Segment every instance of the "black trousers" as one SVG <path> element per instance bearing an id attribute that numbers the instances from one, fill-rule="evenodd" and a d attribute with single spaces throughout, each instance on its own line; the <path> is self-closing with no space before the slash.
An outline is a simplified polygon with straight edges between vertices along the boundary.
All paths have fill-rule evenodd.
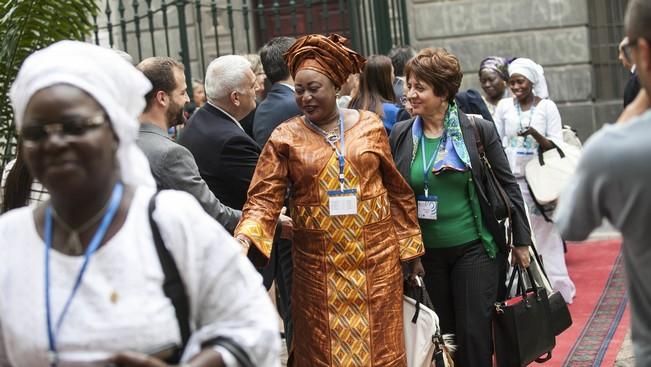
<path id="1" fill-rule="evenodd" d="M 501 264 L 505 258 L 500 252 L 495 259 L 491 259 L 486 252 L 482 243 L 478 241 L 473 243 L 451 248 L 437 249 L 426 249 L 425 255 L 421 258 L 425 271 L 425 284 L 440 322 L 442 334 L 453 334 L 458 350 L 454 353 L 456 367 L 492 367 L 492 339 L 491 322 L 493 305 L 497 298 Z"/>
<path id="2" fill-rule="evenodd" d="M 285 333 L 285 340 L 289 351 L 293 334 L 293 322 L 291 316 L 291 299 L 292 279 L 293 265 L 291 253 L 292 241 L 276 238 L 273 245 L 269 262 L 266 267 L 261 270 L 264 286 L 268 291 L 275 279 L 277 287 L 277 309 L 283 321 Z"/>

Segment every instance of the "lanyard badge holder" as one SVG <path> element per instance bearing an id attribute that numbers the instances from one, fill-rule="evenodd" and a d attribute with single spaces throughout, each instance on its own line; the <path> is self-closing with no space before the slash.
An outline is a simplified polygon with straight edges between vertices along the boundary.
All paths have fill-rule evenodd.
<path id="1" fill-rule="evenodd" d="M 421 134 L 421 148 L 423 168 L 424 195 L 417 195 L 417 213 L 419 219 L 430 220 L 437 220 L 438 216 L 438 197 L 434 195 L 429 195 L 429 179 L 428 174 L 435 161 L 444 138 L 446 134 L 443 134 L 440 139 L 436 149 L 428 162 L 426 159 L 426 149 L 424 137 Z"/>
<path id="2" fill-rule="evenodd" d="M 331 190 L 327 191 L 329 202 L 329 216 L 357 215 L 357 198 L 356 196 L 357 190 L 352 188 L 348 189 L 345 188 L 345 177 L 344 173 L 345 161 L 344 121 L 340 111 L 339 118 L 339 130 L 340 150 L 336 145 L 336 136 L 328 134 L 306 118 L 310 125 L 322 135 L 324 136 L 326 141 L 334 150 L 338 158 L 339 174 L 339 190 Z"/>
<path id="3" fill-rule="evenodd" d="M 55 325 L 53 325 L 50 295 L 50 250 L 52 246 L 52 221 L 51 206 L 46 208 L 44 233 L 45 239 L 45 291 L 46 313 L 46 322 L 48 341 L 48 357 L 50 366 L 57 366 L 59 360 L 59 356 L 57 351 L 56 338 L 66 315 L 73 300 L 80 286 L 89 262 L 92 257 L 99 247 L 119 207 L 120 202 L 122 198 L 124 187 L 122 183 L 118 182 L 114 187 L 110 200 L 109 206 L 100 223 L 99 227 L 93 236 L 89 245 L 84 255 L 84 260 L 78 273 L 73 287 L 67 299 Z"/>

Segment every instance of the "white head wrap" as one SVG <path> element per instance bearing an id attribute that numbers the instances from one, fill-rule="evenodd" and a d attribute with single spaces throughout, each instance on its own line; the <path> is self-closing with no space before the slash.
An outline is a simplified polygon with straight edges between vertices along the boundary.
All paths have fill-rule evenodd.
<path id="1" fill-rule="evenodd" d="M 516 74 L 522 75 L 530 81 L 533 85 L 533 91 L 536 96 L 544 99 L 549 97 L 547 85 L 544 75 L 544 71 L 542 66 L 527 58 L 517 58 L 508 65 L 509 76 Z"/>
<path id="2" fill-rule="evenodd" d="M 91 96 L 103 107 L 110 119 L 113 128 L 119 139 L 117 155 L 121 171 L 121 178 L 126 184 L 156 187 L 147 159 L 142 151 L 135 144 L 139 127 L 138 117 L 146 105 L 144 96 L 152 87 L 148 79 L 139 71 L 114 51 L 87 43 L 75 41 L 60 41 L 29 56 L 22 65 L 10 91 L 10 97 L 14 110 L 17 129 L 21 128 L 26 107 L 32 96 L 40 90 L 58 84 L 68 84 L 83 90 Z"/>

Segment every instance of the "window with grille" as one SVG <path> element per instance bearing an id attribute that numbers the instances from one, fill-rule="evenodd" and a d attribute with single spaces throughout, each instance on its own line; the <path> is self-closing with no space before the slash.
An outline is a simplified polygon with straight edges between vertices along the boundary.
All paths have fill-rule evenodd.
<path id="1" fill-rule="evenodd" d="M 629 71 L 624 68 L 618 60 L 618 46 L 624 35 L 624 14 L 629 0 L 588 0 L 591 56 L 593 61 L 593 99 L 598 100 L 604 100 L 621 99 L 624 87 L 630 76 Z"/>

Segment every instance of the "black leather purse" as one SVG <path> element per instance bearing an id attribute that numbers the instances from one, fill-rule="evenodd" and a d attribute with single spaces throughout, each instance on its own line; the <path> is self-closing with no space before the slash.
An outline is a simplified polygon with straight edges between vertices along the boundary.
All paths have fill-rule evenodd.
<path id="1" fill-rule="evenodd" d="M 513 269 L 508 287 L 509 294 L 517 274 L 518 280 L 516 296 L 510 299 L 495 303 L 495 308 L 493 320 L 493 330 L 497 365 L 501 367 L 523 367 L 535 361 L 541 363 L 550 359 L 552 350 L 555 346 L 555 337 L 550 323 L 551 315 L 547 293 L 544 287 L 537 286 L 529 268 L 526 272 L 533 287 L 526 289 L 522 274 L 523 270 L 518 266 Z"/>
<path id="2" fill-rule="evenodd" d="M 549 296 L 549 300 L 551 316 L 551 325 L 554 335 L 557 336 L 567 329 L 572 325 L 572 318 L 567 304 L 559 291 L 553 291 Z M 546 273 L 542 259 L 538 253 L 535 246 L 530 246 L 534 254 L 534 261 L 536 261 L 544 277 L 549 281 L 549 279 Z"/>

